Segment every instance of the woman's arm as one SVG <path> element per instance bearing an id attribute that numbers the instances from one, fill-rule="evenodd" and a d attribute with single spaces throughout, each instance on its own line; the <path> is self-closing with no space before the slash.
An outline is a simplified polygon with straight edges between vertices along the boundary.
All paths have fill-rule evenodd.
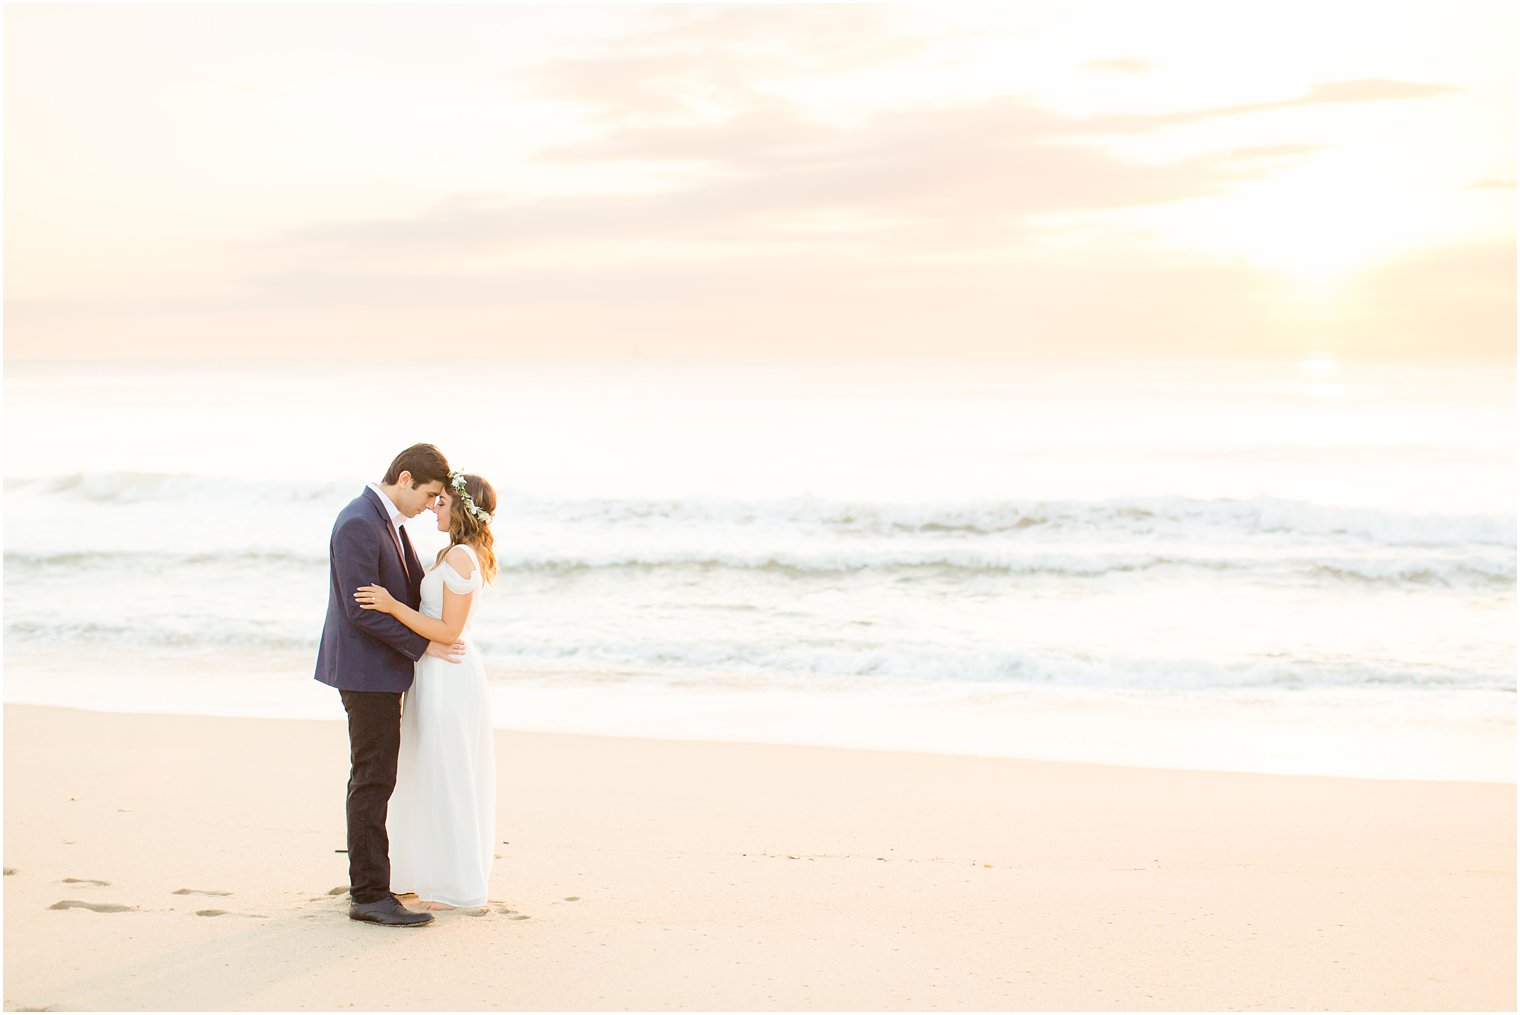
<path id="1" fill-rule="evenodd" d="M 473 600 L 473 595 L 456 593 L 444 583 L 442 618 L 429 617 L 397 601 L 382 586 L 368 585 L 360 588 L 353 596 L 361 608 L 390 614 L 412 631 L 434 642 L 450 644 L 458 640 L 468 618 Z M 456 546 L 444 559 L 466 580 L 474 574 L 474 564 L 467 552 Z"/>

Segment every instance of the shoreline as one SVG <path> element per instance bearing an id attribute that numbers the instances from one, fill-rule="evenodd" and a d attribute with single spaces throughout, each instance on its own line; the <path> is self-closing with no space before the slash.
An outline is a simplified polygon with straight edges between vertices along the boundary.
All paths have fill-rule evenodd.
<path id="1" fill-rule="evenodd" d="M 1485 787 L 1517 787 L 1514 780 L 1490 779 L 1347 775 L 1316 772 L 1284 772 L 1226 768 L 1180 767 L 1138 763 L 1091 761 L 908 748 L 846 745 L 772 740 L 749 740 L 517 727 L 492 724 L 497 737 L 568 738 L 592 741 L 627 741 L 637 744 L 689 745 L 694 748 L 735 749 L 752 748 L 935 759 L 947 761 L 985 762 L 1139 772 L 1160 776 L 1183 775 L 1360 782 Z M 95 716 L 185 721 L 223 721 L 280 724 L 344 725 L 342 714 L 324 716 L 250 715 L 225 713 L 169 712 L 159 710 L 125 711 L 24 702 L 0 701 L 0 710 L 36 711 Z"/>
<path id="2" fill-rule="evenodd" d="M 700 686 L 637 675 L 556 674 L 537 677 L 515 675 L 489 680 L 494 726 L 500 732 L 622 737 L 686 742 L 811 747 L 1154 769 L 1516 785 L 1516 732 L 1512 705 L 1500 714 L 1495 702 L 1431 694 L 1429 701 L 1383 699 L 1359 689 L 1213 695 L 1157 691 L 1132 694 L 1091 689 L 1008 688 L 961 682 L 884 682 L 879 685 L 751 686 L 717 677 Z M 343 721 L 343 712 L 330 688 L 304 677 L 290 677 L 296 661 L 228 658 L 210 682 L 187 660 L 134 670 L 128 682 L 108 652 L 78 652 L 54 657 L 7 650 L 5 705 L 76 708 L 82 699 L 104 714 Z"/>
<path id="3" fill-rule="evenodd" d="M 452 913 L 419 932 L 356 925 L 345 918 L 342 799 L 348 747 L 341 722 L 115 714 L 5 705 L 5 1008 L 574 1009 L 1148 1009 L 1185 1008 L 1502 1009 L 1515 1007 L 1514 786 L 1163 770 L 913 753 L 498 731 L 500 848 L 485 913 Z"/>

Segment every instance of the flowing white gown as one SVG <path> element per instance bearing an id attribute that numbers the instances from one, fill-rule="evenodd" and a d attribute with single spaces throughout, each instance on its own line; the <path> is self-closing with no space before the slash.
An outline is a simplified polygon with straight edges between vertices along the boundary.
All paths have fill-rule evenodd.
<path id="1" fill-rule="evenodd" d="M 415 892 L 422 900 L 476 908 L 486 904 L 495 843 L 495 770 L 493 736 L 483 662 L 468 633 L 479 601 L 476 601 L 461 636 L 467 651 L 459 664 L 425 655 L 416 665 L 413 685 L 405 696 L 396 787 L 387 812 L 393 893 Z M 445 561 L 430 569 L 421 583 L 421 613 L 441 618 L 445 584 L 452 591 L 477 597 L 483 582 L 479 560 L 472 548 L 466 546 L 475 568 L 467 580 Z"/>

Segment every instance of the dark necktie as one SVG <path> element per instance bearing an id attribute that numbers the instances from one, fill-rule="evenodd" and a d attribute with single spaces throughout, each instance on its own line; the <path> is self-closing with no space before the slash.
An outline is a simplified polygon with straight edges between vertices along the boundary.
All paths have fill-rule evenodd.
<path id="1" fill-rule="evenodd" d="M 415 554 L 405 528 L 404 525 L 399 527 L 400 539 L 402 546 L 402 558 L 404 569 L 408 576 L 411 574 L 409 561 Z"/>

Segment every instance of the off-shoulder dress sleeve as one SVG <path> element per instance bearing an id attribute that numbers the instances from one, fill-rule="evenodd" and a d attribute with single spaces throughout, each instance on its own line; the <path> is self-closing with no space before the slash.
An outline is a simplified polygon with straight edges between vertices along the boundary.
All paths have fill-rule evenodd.
<path id="1" fill-rule="evenodd" d="M 467 579 L 460 575 L 447 560 L 442 561 L 440 570 L 446 587 L 457 594 L 469 594 L 482 586 L 483 580 L 482 571 L 478 558 L 471 548 L 466 545 L 462 547 L 470 556 L 475 566 L 471 577 Z"/>

